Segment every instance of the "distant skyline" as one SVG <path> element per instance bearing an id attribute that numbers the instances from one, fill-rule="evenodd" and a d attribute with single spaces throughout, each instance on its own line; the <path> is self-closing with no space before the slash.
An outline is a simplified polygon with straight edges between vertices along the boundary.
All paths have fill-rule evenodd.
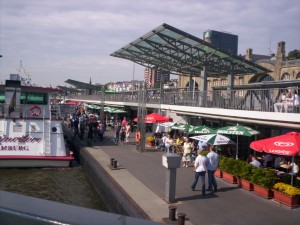
<path id="1" fill-rule="evenodd" d="M 219 0 L 215 1 L 199 0 L 113 0 L 107 1 L 99 0 L 0 0 L 0 56 L 0 82 L 4 82 L 11 74 L 18 73 L 21 59 L 24 68 L 34 84 L 55 86 L 60 85 L 67 85 L 64 81 L 72 79 L 88 83 L 91 77 L 92 82 L 104 84 L 110 82 L 137 80 L 142 80 L 144 68 L 136 64 L 134 72 L 133 62 L 113 57 L 110 54 L 162 24 L 165 23 L 203 39 L 203 33 L 207 29 L 226 32 L 238 35 L 238 53 L 244 55 L 247 48 L 253 48 L 253 54 L 269 55 L 276 52 L 278 42 L 285 41 L 286 45 L 286 56 L 290 50 L 300 49 L 300 30 L 299 17 L 300 5 L 298 0 L 271 0 L 267 1 L 255 0 L 242 1 L 236 0 Z"/>

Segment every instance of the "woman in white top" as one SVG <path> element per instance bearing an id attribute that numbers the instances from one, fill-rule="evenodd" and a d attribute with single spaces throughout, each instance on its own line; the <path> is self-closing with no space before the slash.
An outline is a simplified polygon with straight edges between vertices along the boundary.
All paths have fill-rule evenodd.
<path id="1" fill-rule="evenodd" d="M 170 134 L 168 134 L 167 138 L 165 140 L 165 146 L 167 153 L 170 153 L 170 149 L 172 148 L 174 144 L 174 140 L 172 138 Z"/>
<path id="2" fill-rule="evenodd" d="M 185 141 L 183 145 L 183 155 L 182 159 L 183 163 L 183 167 L 188 167 L 188 163 L 190 160 L 191 155 L 190 157 L 190 155 L 192 151 L 193 145 L 189 140 L 188 136 L 187 138 L 186 136 Z"/>
<path id="3" fill-rule="evenodd" d="M 285 109 L 285 113 L 289 112 L 288 111 L 289 106 L 292 106 L 293 108 L 295 95 L 290 92 L 289 91 L 287 95 L 286 95 L 284 107 Z"/>

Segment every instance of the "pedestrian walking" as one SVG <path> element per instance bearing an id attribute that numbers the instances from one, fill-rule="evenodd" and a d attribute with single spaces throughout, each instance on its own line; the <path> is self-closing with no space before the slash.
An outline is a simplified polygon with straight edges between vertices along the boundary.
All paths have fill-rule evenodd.
<path id="1" fill-rule="evenodd" d="M 120 133 L 120 144 L 123 145 L 124 145 L 125 138 L 126 134 L 126 130 L 125 126 L 122 126 Z"/>
<path id="2" fill-rule="evenodd" d="M 125 125 L 126 135 L 125 139 L 126 137 L 125 142 L 128 143 L 129 143 L 129 138 L 131 131 L 131 127 L 129 123 L 128 123 Z"/>
<path id="3" fill-rule="evenodd" d="M 137 129 L 136 134 L 136 149 L 138 149 L 140 142 L 141 138 L 141 134 L 139 130 L 140 129 Z"/>
<path id="4" fill-rule="evenodd" d="M 119 144 L 119 140 L 121 128 L 121 124 L 117 123 L 115 126 L 115 144 Z"/>
<path id="5" fill-rule="evenodd" d="M 211 151 L 207 154 L 208 162 L 207 170 L 208 178 L 208 187 L 207 191 L 212 191 L 212 188 L 214 188 L 214 191 L 217 191 L 217 185 L 216 180 L 214 174 L 217 169 L 219 161 L 219 155 L 214 151 L 214 147 L 215 146 L 211 145 L 209 150 Z"/>
<path id="6" fill-rule="evenodd" d="M 194 191 L 198 181 L 198 180 L 200 176 L 201 182 L 201 187 L 202 195 L 205 195 L 206 192 L 205 187 L 205 175 L 207 170 L 208 160 L 206 156 L 202 155 L 203 154 L 202 150 L 198 150 L 197 152 L 198 154 L 197 158 L 195 160 L 194 167 L 195 177 L 193 182 L 191 186 L 191 189 Z"/>

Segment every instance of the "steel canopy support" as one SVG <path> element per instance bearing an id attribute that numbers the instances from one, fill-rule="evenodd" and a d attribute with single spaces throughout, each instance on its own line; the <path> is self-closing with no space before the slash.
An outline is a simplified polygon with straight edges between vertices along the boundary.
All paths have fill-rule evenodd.
<path id="1" fill-rule="evenodd" d="M 232 91 L 234 86 L 234 75 L 233 71 L 230 71 L 230 73 L 227 77 L 227 93 L 228 91 L 227 95 L 229 99 L 229 102 L 228 103 L 230 107 L 233 107 L 234 101 L 235 103 L 234 98 L 234 92 Z"/>
<path id="2" fill-rule="evenodd" d="M 202 107 L 206 106 L 207 100 L 207 70 L 206 66 L 204 66 L 202 72 L 201 70 L 200 79 L 200 83 L 199 87 L 200 85 L 199 92 L 199 106 L 203 106 Z"/>
<path id="3" fill-rule="evenodd" d="M 104 125 L 104 111 L 105 103 L 104 105 L 105 101 L 105 90 L 104 86 L 102 86 L 101 91 L 101 97 L 100 116 L 102 122 Z"/>
<path id="4" fill-rule="evenodd" d="M 145 81 L 141 82 L 140 82 L 139 86 L 138 101 L 138 116 L 137 114 L 138 121 L 137 128 L 140 132 L 141 134 L 141 140 L 139 145 L 138 146 L 138 151 L 140 152 L 144 152 L 145 148 L 145 140 L 146 128 L 145 117 L 147 112 L 146 103 L 146 95 L 147 93 Z"/>
<path id="5" fill-rule="evenodd" d="M 160 105 L 159 110 L 160 115 L 161 113 L 161 105 L 164 104 L 164 77 L 165 76 L 161 75 L 160 80 L 160 96 L 159 103 Z"/>
<path id="6" fill-rule="evenodd" d="M 192 91 L 193 89 L 193 78 L 191 73 L 189 76 L 189 91 Z"/>

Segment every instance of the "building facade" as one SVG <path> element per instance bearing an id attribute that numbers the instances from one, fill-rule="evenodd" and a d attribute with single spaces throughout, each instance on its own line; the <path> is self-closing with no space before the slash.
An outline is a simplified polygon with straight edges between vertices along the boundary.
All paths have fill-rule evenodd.
<path id="1" fill-rule="evenodd" d="M 164 83 L 168 82 L 170 79 L 170 73 L 161 69 L 162 68 L 152 67 L 150 68 L 145 68 L 144 73 L 144 78 L 146 82 L 147 88 L 159 88 L 161 79 L 163 79 Z"/>
<path id="2" fill-rule="evenodd" d="M 292 60 L 286 60 L 285 55 L 285 42 L 279 42 L 277 45 L 277 51 L 276 55 L 266 56 L 268 55 L 259 55 L 253 54 L 253 49 L 247 49 L 244 58 L 268 69 L 272 71 L 267 74 L 259 75 L 255 75 L 251 74 L 242 76 L 236 75 L 234 77 L 234 85 L 243 85 L 257 82 L 270 81 L 293 80 L 300 79 L 300 59 Z M 220 78 L 208 77 L 207 90 L 210 91 L 213 87 L 224 86 L 228 86 L 227 77 Z M 189 86 L 190 78 L 187 76 L 179 76 L 179 87 L 185 88 Z M 200 80 L 199 77 L 193 77 L 193 81 L 192 88 L 194 84 L 196 90 L 199 85 Z"/>

